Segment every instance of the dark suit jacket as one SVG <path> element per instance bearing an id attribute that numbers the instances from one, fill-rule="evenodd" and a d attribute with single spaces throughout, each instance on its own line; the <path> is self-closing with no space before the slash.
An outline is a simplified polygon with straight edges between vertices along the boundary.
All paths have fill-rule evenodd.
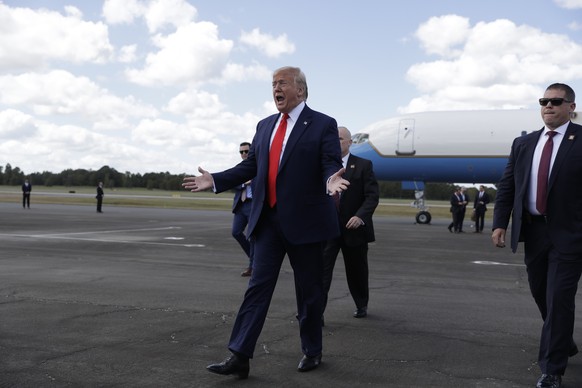
<path id="1" fill-rule="evenodd" d="M 297 120 L 285 147 L 279 167 L 277 179 L 277 211 L 282 232 L 288 241 L 293 244 L 303 244 L 324 241 L 339 236 L 338 218 L 333 200 L 326 192 L 328 178 L 342 168 L 337 125 L 335 119 L 313 110 L 306 105 Z M 222 192 L 253 178 L 253 198 L 249 222 L 246 235 L 252 236 L 266 201 L 270 138 L 279 114 L 275 114 L 259 121 L 248 157 L 233 168 L 213 174 L 216 192 Z"/>
<path id="2" fill-rule="evenodd" d="M 582 126 L 570 122 L 567 128 L 551 170 L 548 187 L 547 211 L 549 237 L 551 243 L 563 254 L 582 253 L 582 194 L 582 137 Z M 514 140 L 508 162 L 498 187 L 494 212 L 493 228 L 507 228 L 512 217 L 511 248 L 515 253 L 524 223 L 524 207 L 527 200 L 529 179 L 534 151 L 538 140 L 544 129 L 519 137 Z"/>
<path id="3" fill-rule="evenodd" d="M 233 200 L 232 211 L 233 214 L 237 211 L 237 207 L 243 202 L 240 202 L 243 189 L 244 190 L 246 190 L 247 186 L 247 185 L 242 184 L 234 187 L 235 193 Z M 251 181 L 251 192 L 253 192 L 252 183 Z"/>
<path id="4" fill-rule="evenodd" d="M 375 241 L 375 239 L 372 216 L 379 202 L 379 187 L 373 171 L 372 161 L 352 155 L 347 159 L 346 170 L 343 177 L 351 183 L 347 191 L 343 192 L 340 198 L 339 217 L 340 221 L 341 235 L 346 245 L 351 246 L 355 246 Z M 355 215 L 362 219 L 365 224 L 357 229 L 346 229 L 346 225 L 350 218 Z"/>
<path id="5" fill-rule="evenodd" d="M 22 186 L 22 190 L 23 194 L 30 194 L 30 193 L 32 189 L 32 185 L 30 183 L 27 185 L 23 183 Z"/>
<path id="6" fill-rule="evenodd" d="M 454 213 L 462 210 L 464 206 L 462 203 L 462 197 L 460 194 L 454 193 L 451 195 L 450 202 L 451 206 L 450 208 L 450 212 Z"/>
<path id="7" fill-rule="evenodd" d="M 490 201 L 490 199 L 487 193 L 488 192 L 483 191 L 483 196 L 479 199 L 480 192 L 477 193 L 474 202 L 474 209 L 478 211 L 483 211 L 484 213 L 487 209 L 487 205 Z M 483 204 L 479 203 L 483 201 Z"/>

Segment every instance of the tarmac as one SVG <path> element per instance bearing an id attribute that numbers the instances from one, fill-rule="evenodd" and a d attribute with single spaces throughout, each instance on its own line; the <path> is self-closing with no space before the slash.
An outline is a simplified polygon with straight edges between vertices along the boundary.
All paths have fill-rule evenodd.
<path id="1" fill-rule="evenodd" d="M 465 234 L 451 234 L 447 229 L 450 219 L 433 219 L 431 225 L 416 225 L 411 217 L 374 217 L 377 241 L 369 247 L 370 289 L 369 316 L 363 319 L 352 318 L 354 307 L 346 282 L 342 258 L 338 258 L 325 318 L 323 359 L 319 369 L 300 374 L 296 368 L 301 357 L 292 270 L 285 260 L 247 381 L 206 372 L 206 365 L 221 361 L 228 355 L 227 342 L 249 278 L 239 276 L 248 263 L 230 232 L 232 214 L 227 211 L 204 211 L 104 206 L 103 215 L 90 206 L 34 205 L 27 210 L 14 203 L 0 203 L 0 387 L 455 387 L 534 387 L 540 373 L 536 360 L 542 321 L 529 293 L 522 253 L 493 247 L 488 230 L 482 234 L 472 233 L 470 221 L 465 221 Z M 572 357 L 562 385 L 568 388 L 582 387 L 582 355 Z M 577 320 L 574 338 L 582 344 L 582 323 Z M 491 211 L 487 212 L 486 229 L 491 225 Z"/>

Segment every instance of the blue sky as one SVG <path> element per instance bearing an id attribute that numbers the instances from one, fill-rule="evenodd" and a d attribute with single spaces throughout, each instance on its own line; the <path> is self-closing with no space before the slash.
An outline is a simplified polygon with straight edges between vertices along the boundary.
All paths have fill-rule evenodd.
<path id="1" fill-rule="evenodd" d="M 309 89 L 308 106 L 333 116 L 355 134 L 377 121 L 406 112 L 438 110 L 534 108 L 548 83 L 567 82 L 582 96 L 582 0 L 510 0 L 469 1 L 465 0 L 351 1 L 298 1 L 287 3 L 252 0 L 116 0 L 100 1 L 20 0 L 0 2 L 0 165 L 18 166 L 26 173 L 81 168 L 96 170 L 105 164 L 124 172 L 149 172 L 194 173 L 198 165 L 215 172 L 239 162 L 238 143 L 251 140 L 258 120 L 275 111 L 270 88 L 272 70 L 285 65 L 301 66 L 307 77 Z"/>

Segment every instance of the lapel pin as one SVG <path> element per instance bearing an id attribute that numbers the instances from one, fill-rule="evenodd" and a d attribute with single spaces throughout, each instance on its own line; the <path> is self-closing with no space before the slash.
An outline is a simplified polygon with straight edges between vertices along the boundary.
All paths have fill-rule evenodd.
<path id="1" fill-rule="evenodd" d="M 569 140 L 574 140 L 575 139 L 575 135 L 570 135 L 568 139 Z"/>
<path id="2" fill-rule="evenodd" d="M 304 125 L 307 125 L 309 123 L 306 121 L 304 121 Z"/>
<path id="3" fill-rule="evenodd" d="M 355 168 L 355 165 L 351 164 L 353 165 L 350 165 L 350 168 L 353 168 L 351 169 Z"/>

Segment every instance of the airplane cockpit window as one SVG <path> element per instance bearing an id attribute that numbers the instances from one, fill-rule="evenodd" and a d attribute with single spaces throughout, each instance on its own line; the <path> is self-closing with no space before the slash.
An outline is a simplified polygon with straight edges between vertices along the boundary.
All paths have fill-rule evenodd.
<path id="1" fill-rule="evenodd" d="M 352 136 L 352 143 L 355 144 L 362 144 L 368 141 L 369 139 L 369 134 L 363 133 L 357 133 Z"/>

